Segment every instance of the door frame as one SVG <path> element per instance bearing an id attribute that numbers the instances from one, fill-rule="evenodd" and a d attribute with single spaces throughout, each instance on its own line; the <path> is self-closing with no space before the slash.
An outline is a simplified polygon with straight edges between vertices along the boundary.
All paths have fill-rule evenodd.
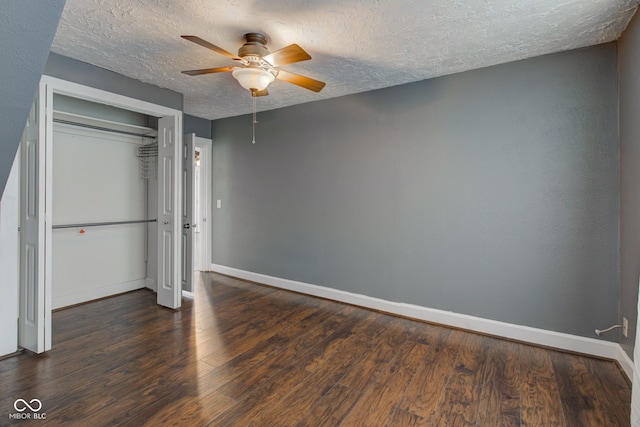
<path id="1" fill-rule="evenodd" d="M 45 216 L 40 220 L 44 222 L 44 280 L 38 280 L 38 288 L 44 292 L 44 303 L 42 309 L 43 327 L 37 331 L 39 335 L 44 335 L 44 347 L 38 350 L 46 351 L 51 349 L 51 305 L 52 287 L 51 263 L 49 258 L 51 254 L 52 230 L 52 154 L 53 132 L 53 95 L 57 94 L 108 105 L 156 117 L 173 117 L 175 125 L 173 132 L 174 139 L 177 143 L 177 158 L 180 158 L 182 134 L 182 111 L 84 85 L 48 76 L 42 75 L 39 85 L 39 98 L 46 101 L 38 107 L 44 119 L 39 122 L 40 130 L 40 135 L 44 135 L 45 156 L 40 160 L 45 162 L 44 190 L 45 196 Z M 179 266 L 180 261 L 179 243 L 173 247 L 177 247 L 177 251 L 172 258 L 173 262 L 172 270 L 176 286 L 174 291 L 177 295 L 177 304 L 170 308 L 178 308 L 180 304 L 180 293 Z M 182 194 L 181 178 L 179 172 L 175 176 L 174 206 L 179 207 Z M 179 221 L 174 221 L 174 237 L 179 235 Z M 179 218 L 180 213 L 176 212 Z"/>
<path id="2" fill-rule="evenodd" d="M 197 225 L 201 237 L 200 240 L 202 246 L 200 251 L 201 257 L 199 261 L 203 271 L 209 271 L 211 263 L 210 257 L 211 251 L 211 243 L 212 239 L 211 235 L 212 201 L 211 193 L 212 165 L 212 139 L 200 137 L 196 136 L 195 142 L 196 148 L 200 149 L 201 154 L 200 158 L 201 162 L 201 169 L 200 182 L 201 186 L 200 190 L 200 221 Z M 204 174 L 201 173 L 204 168 Z"/>

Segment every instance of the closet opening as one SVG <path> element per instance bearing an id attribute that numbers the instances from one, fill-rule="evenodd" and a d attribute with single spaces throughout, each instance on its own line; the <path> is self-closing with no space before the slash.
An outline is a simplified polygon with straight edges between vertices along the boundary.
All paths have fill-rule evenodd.
<path id="1" fill-rule="evenodd" d="M 50 184 L 52 189 L 52 249 L 50 257 L 52 272 L 52 309 L 57 309 L 129 291 L 148 287 L 154 290 L 157 279 L 156 247 L 157 175 L 157 119 L 148 115 L 111 106 L 54 93 L 53 102 L 52 179 Z"/>
<path id="2" fill-rule="evenodd" d="M 191 264 L 192 260 L 181 256 L 183 178 L 182 169 L 182 114 L 179 110 L 43 75 L 23 134 L 19 156 L 20 194 L 20 260 L 18 345 L 39 354 L 51 348 L 51 310 L 144 287 L 155 289 L 158 304 L 175 310 L 181 306 L 181 262 Z"/>

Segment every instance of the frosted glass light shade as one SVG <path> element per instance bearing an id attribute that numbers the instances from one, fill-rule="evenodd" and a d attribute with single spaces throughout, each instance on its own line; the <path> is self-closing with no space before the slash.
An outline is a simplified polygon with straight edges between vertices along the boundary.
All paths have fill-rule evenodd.
<path id="1" fill-rule="evenodd" d="M 265 70 L 258 68 L 237 68 L 232 71 L 232 76 L 239 82 L 241 86 L 248 90 L 254 90 L 261 91 L 267 88 L 270 83 L 274 81 L 275 78 L 273 74 Z"/>

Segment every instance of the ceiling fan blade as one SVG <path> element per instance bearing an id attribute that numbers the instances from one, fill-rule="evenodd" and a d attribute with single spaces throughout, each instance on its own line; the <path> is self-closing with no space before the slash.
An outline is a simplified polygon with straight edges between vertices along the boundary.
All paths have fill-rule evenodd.
<path id="1" fill-rule="evenodd" d="M 229 52 L 224 49 L 210 43 L 196 36 L 186 35 L 182 35 L 181 37 L 194 43 L 198 44 L 215 52 L 222 55 L 237 61 L 241 61 L 242 59 L 235 55 Z"/>
<path id="2" fill-rule="evenodd" d="M 283 70 L 279 70 L 276 78 L 279 80 L 285 81 L 299 86 L 312 91 L 319 92 L 323 89 L 326 83 L 316 80 L 300 75 L 288 72 Z"/>
<path id="3" fill-rule="evenodd" d="M 312 57 L 297 44 L 292 44 L 274 52 L 264 57 L 263 59 L 270 63 L 272 66 L 276 67 L 280 66 L 308 60 Z"/>
<path id="4" fill-rule="evenodd" d="M 212 68 L 193 70 L 182 71 L 183 74 L 186 74 L 192 76 L 207 74 L 217 73 L 222 72 L 232 72 L 235 67 L 223 67 L 219 68 Z"/>

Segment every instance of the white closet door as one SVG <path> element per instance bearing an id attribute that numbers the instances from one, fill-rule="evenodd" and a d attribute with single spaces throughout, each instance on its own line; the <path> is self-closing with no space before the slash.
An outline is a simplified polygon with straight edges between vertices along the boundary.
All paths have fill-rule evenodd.
<path id="1" fill-rule="evenodd" d="M 195 146 L 195 133 L 184 135 L 183 142 L 182 173 L 182 257 L 181 275 L 182 285 L 182 290 L 193 292 L 193 287 L 194 267 L 193 263 L 194 241 L 194 228 L 195 224 L 194 217 L 194 195 L 195 191 L 194 174 Z"/>
<path id="2" fill-rule="evenodd" d="M 41 353 L 51 348 L 51 315 L 46 310 L 45 280 L 46 276 L 45 265 L 45 170 L 46 165 L 45 134 L 45 90 L 41 89 L 37 95 L 27 121 L 21 144 L 21 174 L 20 178 L 22 191 L 20 219 L 21 234 L 20 243 L 20 294 L 19 317 L 19 345 L 36 353 Z"/>
<path id="3" fill-rule="evenodd" d="M 178 116 L 172 116 L 159 118 L 158 129 L 158 204 L 157 227 L 158 267 L 157 304 L 175 309 L 181 306 L 180 253 L 180 240 L 181 218 L 179 196 L 181 192 L 180 181 L 180 152 L 181 146 L 178 133 Z"/>

